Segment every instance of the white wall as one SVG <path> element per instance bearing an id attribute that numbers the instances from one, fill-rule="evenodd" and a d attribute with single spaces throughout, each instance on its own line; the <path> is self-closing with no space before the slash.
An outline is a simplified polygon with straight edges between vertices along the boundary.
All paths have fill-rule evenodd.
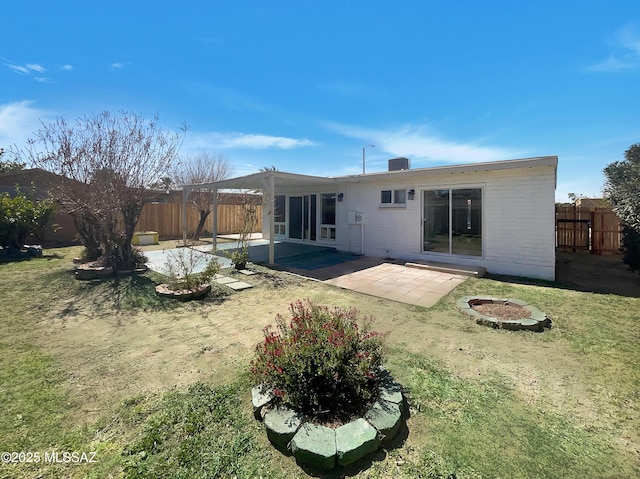
<path id="1" fill-rule="evenodd" d="M 441 173 L 416 170 L 406 177 L 339 185 L 338 190 L 345 192 L 345 200 L 338 204 L 336 247 L 341 250 L 381 257 L 391 257 L 401 259 L 419 259 L 482 266 L 492 273 L 522 276 L 555 280 L 555 174 L 553 166 L 536 166 L 516 169 L 485 171 L 470 173 Z M 483 233 L 483 257 L 474 257 L 422 252 L 422 210 L 422 190 L 436 188 L 461 188 L 479 187 L 483 188 Z M 415 189 L 415 200 L 407 199 L 405 208 L 380 208 L 380 191 L 384 189 Z M 349 209 L 364 212 L 364 251 L 361 251 L 361 225 L 347 225 L 346 216 Z"/>

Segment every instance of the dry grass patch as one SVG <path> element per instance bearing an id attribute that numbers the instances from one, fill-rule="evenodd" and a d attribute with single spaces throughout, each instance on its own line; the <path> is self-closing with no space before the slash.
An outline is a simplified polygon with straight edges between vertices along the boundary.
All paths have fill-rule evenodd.
<path id="1" fill-rule="evenodd" d="M 185 454 L 218 454 L 221 477 L 257 472 L 265 477 L 290 477 L 302 474 L 293 461 L 273 452 L 251 418 L 246 368 L 265 325 L 274 323 L 275 314 L 286 314 L 291 301 L 307 297 L 318 304 L 355 308 L 376 318 L 375 329 L 389 334 L 389 369 L 407 389 L 413 403 L 408 436 L 367 464 L 357 464 L 346 473 L 360 477 L 463 477 L 628 477 L 639 476 L 640 385 L 638 344 L 640 299 L 628 296 L 604 295 L 566 289 L 559 284 L 516 282 L 502 278 L 469 279 L 429 310 L 350 292 L 263 268 L 250 280 L 256 287 L 235 294 L 222 289 L 216 297 L 188 304 L 157 300 L 152 287 L 163 278 L 152 273 L 139 277 L 99 282 L 77 282 L 70 273 L 71 258 L 79 253 L 75 248 L 46 251 L 45 258 L 0 266 L 0 318 L 4 327 L 0 331 L 0 401 L 7 406 L 0 416 L 0 450 L 98 450 L 100 463 L 92 466 L 17 465 L 7 468 L 9 477 L 149 477 L 161 470 L 169 477 L 192 477 L 174 460 L 182 450 Z M 498 331 L 473 324 L 454 304 L 458 297 L 476 294 L 522 298 L 551 316 L 554 327 L 544 333 Z M 148 451 L 143 445 L 163 418 L 170 418 L 161 449 Z M 207 394 L 223 398 L 228 412 L 238 420 L 224 422 L 225 415 L 206 414 Z M 218 431 L 221 443 L 239 448 L 233 457 L 226 456 L 208 432 Z M 143 451 L 153 468 L 139 468 Z M 190 416 L 189 404 L 203 414 Z"/>

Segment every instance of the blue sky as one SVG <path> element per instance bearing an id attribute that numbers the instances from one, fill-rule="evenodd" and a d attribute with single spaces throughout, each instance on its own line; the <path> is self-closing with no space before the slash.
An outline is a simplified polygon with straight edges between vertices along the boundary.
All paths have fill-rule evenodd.
<path id="1" fill-rule="evenodd" d="M 104 110 L 129 110 L 150 118 L 157 113 L 164 128 L 176 129 L 186 122 L 190 127 L 181 151 L 186 156 L 202 149 L 227 156 L 239 176 L 266 166 L 297 173 L 328 175 L 359 174 L 362 170 L 362 146 L 376 144 L 366 150 L 367 172 L 386 170 L 389 157 L 408 156 L 413 168 L 550 155 L 559 155 L 557 200 L 566 202 L 568 191 L 597 197 L 603 184 L 602 167 L 621 158 L 629 146 L 640 141 L 640 4 L 639 0 L 471 1 L 335 1 L 331 0 L 193 1 L 144 0 L 44 1 L 0 1 L 2 37 L 0 44 L 0 146 L 22 145 L 41 124 L 61 117 L 70 120 Z"/>

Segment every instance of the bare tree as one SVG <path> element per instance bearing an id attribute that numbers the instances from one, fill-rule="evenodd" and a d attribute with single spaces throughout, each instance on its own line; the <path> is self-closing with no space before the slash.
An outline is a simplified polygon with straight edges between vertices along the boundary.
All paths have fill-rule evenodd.
<path id="1" fill-rule="evenodd" d="M 84 117 L 72 123 L 60 118 L 54 122 L 43 126 L 28 143 L 24 151 L 33 164 L 64 177 L 55 187 L 56 195 L 65 210 L 73 216 L 84 244 L 90 255 L 99 255 L 103 263 L 116 268 L 128 269 L 136 266 L 137 256 L 130 243 L 145 201 L 154 193 L 147 188 L 169 173 L 178 152 L 181 137 L 181 133 L 162 131 L 156 120 L 147 121 L 135 113 L 123 112 L 116 115 L 106 111 L 91 117 Z"/>
<path id="2" fill-rule="evenodd" d="M 233 168 L 229 161 L 225 156 L 205 151 L 201 151 L 194 155 L 185 157 L 178 165 L 173 174 L 173 183 L 180 187 L 188 185 L 211 183 L 225 179 L 231 176 L 233 172 Z M 213 204 L 212 189 L 208 188 L 204 188 L 199 190 L 192 190 L 189 195 L 188 200 L 188 205 L 199 213 L 199 221 L 194 236 L 194 240 L 198 240 L 204 228 L 205 223 L 212 210 Z M 221 196 L 219 193 L 218 197 L 220 200 Z"/>

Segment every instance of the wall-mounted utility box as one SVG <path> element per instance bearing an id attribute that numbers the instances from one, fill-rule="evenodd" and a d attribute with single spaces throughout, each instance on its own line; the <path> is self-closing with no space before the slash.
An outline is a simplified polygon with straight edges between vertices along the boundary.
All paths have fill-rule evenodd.
<path id="1" fill-rule="evenodd" d="M 349 210 L 347 214 L 347 220 L 348 224 L 363 224 L 364 222 L 364 213 L 354 210 Z"/>

